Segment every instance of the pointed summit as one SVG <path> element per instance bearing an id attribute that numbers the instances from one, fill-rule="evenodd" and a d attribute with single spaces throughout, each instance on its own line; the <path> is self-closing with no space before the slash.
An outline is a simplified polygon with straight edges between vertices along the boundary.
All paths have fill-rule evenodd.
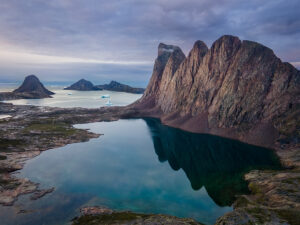
<path id="1" fill-rule="evenodd" d="M 30 75 L 28 76 L 27 76 L 20 87 L 13 91 L 15 93 L 33 93 L 41 97 L 39 98 L 47 97 L 51 97 L 49 96 L 54 94 L 54 93 L 45 88 L 43 84 L 40 81 L 35 75 Z"/>
<path id="2" fill-rule="evenodd" d="M 158 47 L 158 55 L 155 61 L 151 79 L 146 90 L 145 91 L 143 98 L 147 98 L 152 96 L 156 94 L 158 90 L 161 83 L 162 76 L 167 64 L 168 63 L 169 63 L 168 68 L 171 68 L 173 74 L 178 67 L 179 65 L 185 57 L 184 54 L 181 49 L 177 46 L 171 45 L 167 45 L 163 43 L 160 43 Z"/>

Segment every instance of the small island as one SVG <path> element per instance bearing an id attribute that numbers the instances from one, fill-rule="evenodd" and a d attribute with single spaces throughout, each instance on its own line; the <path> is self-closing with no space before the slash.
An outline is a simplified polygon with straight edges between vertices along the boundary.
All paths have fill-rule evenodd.
<path id="1" fill-rule="evenodd" d="M 86 91 L 101 90 L 103 89 L 100 89 L 93 85 L 93 83 L 84 79 L 80 79 L 80 80 L 70 86 L 66 88 L 63 89 L 65 90 L 69 90 Z"/>
<path id="2" fill-rule="evenodd" d="M 114 91 L 123 92 L 138 94 L 140 94 L 144 93 L 145 89 L 143 88 L 138 88 L 132 87 L 128 85 L 122 84 L 118 82 L 114 81 L 112 81 L 108 84 L 100 85 L 95 86 L 97 87 L 104 90 Z"/>
<path id="3" fill-rule="evenodd" d="M 20 87 L 11 92 L 0 92 L 0 101 L 8 100 L 25 99 L 34 99 L 51 98 L 55 93 L 52 92 L 45 88 L 43 84 L 40 81 L 35 75 L 30 75 L 26 77 L 25 78 L 25 79 Z"/>
<path id="4" fill-rule="evenodd" d="M 137 94 L 141 94 L 144 93 L 145 89 L 144 88 L 140 88 L 132 87 L 128 85 L 120 83 L 116 81 L 112 81 L 108 84 L 98 85 L 93 85 L 93 83 L 84 79 L 80 79 L 80 80 L 70 86 L 66 88 L 63 89 L 65 90 L 69 90 L 86 91 L 105 90 L 111 91 L 122 92 Z"/>

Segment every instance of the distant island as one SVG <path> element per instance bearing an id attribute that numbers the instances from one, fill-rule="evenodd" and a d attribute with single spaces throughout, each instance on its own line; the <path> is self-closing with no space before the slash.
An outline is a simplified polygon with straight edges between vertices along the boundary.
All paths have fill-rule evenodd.
<path id="1" fill-rule="evenodd" d="M 63 89 L 65 90 L 69 90 L 86 91 L 101 90 L 103 89 L 100 89 L 93 85 L 93 83 L 84 79 L 80 79 L 80 80 L 70 86 L 66 88 Z"/>
<path id="2" fill-rule="evenodd" d="M 144 93 L 145 89 L 143 88 L 138 88 L 132 87 L 128 85 L 122 84 L 118 82 L 114 81 L 112 81 L 108 84 L 100 85 L 95 86 L 97 87 L 104 90 L 114 91 L 123 92 L 131 93 L 140 94 Z"/>
<path id="3" fill-rule="evenodd" d="M 51 98 L 51 94 L 52 95 L 56 94 L 52 92 L 45 88 L 43 84 L 40 81 L 35 75 L 30 75 L 26 77 L 25 78 L 25 79 L 20 87 L 11 92 L 0 92 L 0 101 L 6 100 L 27 99 L 34 99 Z"/>
<path id="4" fill-rule="evenodd" d="M 65 90 L 69 90 L 86 91 L 101 90 L 105 90 L 121 92 L 125 92 L 129 93 L 140 94 L 144 93 L 145 89 L 143 88 L 138 88 L 132 87 L 128 85 L 122 84 L 118 82 L 114 81 L 112 81 L 108 84 L 98 85 L 93 85 L 93 83 L 84 79 L 80 79 L 80 80 L 70 86 L 66 88 L 63 89 Z"/>

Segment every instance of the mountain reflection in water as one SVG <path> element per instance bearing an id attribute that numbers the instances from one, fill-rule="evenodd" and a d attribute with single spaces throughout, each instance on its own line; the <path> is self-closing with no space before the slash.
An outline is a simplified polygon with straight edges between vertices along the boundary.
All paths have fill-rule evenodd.
<path id="1" fill-rule="evenodd" d="M 158 119 L 136 119 L 75 125 L 76 128 L 88 129 L 92 132 L 102 134 L 99 138 L 92 139 L 86 142 L 72 144 L 59 148 L 47 151 L 32 159 L 27 161 L 24 167 L 16 176 L 27 179 L 40 184 L 41 189 L 55 187 L 55 191 L 35 201 L 29 200 L 30 196 L 20 196 L 14 207 L 8 207 L 0 206 L 0 224 L 13 225 L 37 225 L 44 224 L 50 225 L 67 224 L 73 218 L 78 215 L 79 208 L 86 205 L 102 205 L 117 210 L 129 210 L 142 213 L 156 213 L 193 218 L 205 224 L 214 224 L 217 218 L 231 211 L 235 195 L 247 193 L 247 185 L 243 178 L 243 174 L 251 169 L 270 169 L 279 167 L 279 162 L 272 151 L 245 144 L 239 142 L 210 135 L 195 134 L 162 125 Z M 33 213 L 16 213 L 21 209 Z"/>
<path id="2" fill-rule="evenodd" d="M 197 134 L 188 132 L 162 125 L 158 119 L 146 118 L 145 120 L 149 128 L 156 153 L 160 162 L 168 161 L 172 169 L 177 171 L 182 168 L 189 180 L 193 189 L 198 191 L 203 185 L 214 202 L 220 206 L 231 206 L 236 195 L 248 193 L 247 182 L 242 178 L 245 173 L 253 169 L 263 169 L 280 168 L 280 163 L 277 157 L 271 150 L 264 148 L 246 144 L 235 140 L 228 139 L 206 134 Z"/>

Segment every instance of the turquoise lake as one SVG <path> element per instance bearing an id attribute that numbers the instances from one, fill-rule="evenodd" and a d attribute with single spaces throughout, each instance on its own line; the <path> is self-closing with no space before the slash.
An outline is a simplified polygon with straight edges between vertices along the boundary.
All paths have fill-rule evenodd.
<path id="1" fill-rule="evenodd" d="M 64 147 L 46 151 L 37 157 L 28 161 L 23 169 L 15 175 L 26 178 L 39 183 L 45 188 L 56 187 L 55 191 L 36 201 L 29 200 L 29 196 L 22 196 L 13 207 L 0 207 L 0 218 L 3 224 L 40 224 L 65 224 L 77 215 L 81 206 L 103 205 L 118 210 L 131 210 L 136 212 L 169 214 L 180 217 L 191 217 L 205 224 L 212 224 L 223 214 L 232 210 L 231 206 L 237 194 L 248 193 L 247 184 L 243 179 L 243 174 L 252 169 L 270 169 L 279 167 L 279 162 L 272 151 L 267 149 L 249 145 L 236 141 L 205 134 L 195 134 L 162 125 L 158 119 L 138 119 L 134 120 L 121 120 L 113 122 L 104 122 L 76 125 L 77 128 L 89 129 L 94 133 L 104 134 L 97 138 L 84 143 L 71 144 Z M 30 213 L 16 214 L 19 209 L 32 210 Z"/>

